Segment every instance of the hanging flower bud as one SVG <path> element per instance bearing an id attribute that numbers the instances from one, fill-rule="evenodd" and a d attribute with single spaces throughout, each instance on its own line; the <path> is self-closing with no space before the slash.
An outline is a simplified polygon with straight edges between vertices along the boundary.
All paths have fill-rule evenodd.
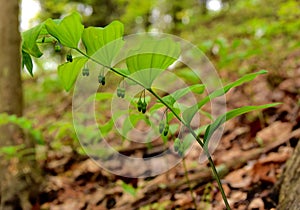
<path id="1" fill-rule="evenodd" d="M 174 148 L 175 152 L 179 152 L 178 151 L 181 145 L 180 139 L 178 138 L 176 138 L 174 142 Z"/>
<path id="2" fill-rule="evenodd" d="M 104 75 L 103 78 L 101 82 L 102 85 L 104 86 L 106 82 L 105 77 Z"/>
<path id="3" fill-rule="evenodd" d="M 82 75 L 85 76 L 89 76 L 89 69 L 86 67 L 84 67 L 82 71 Z"/>
<path id="4" fill-rule="evenodd" d="M 182 157 L 184 156 L 184 148 L 182 144 L 180 144 L 180 147 L 178 149 L 178 155 Z"/>
<path id="5" fill-rule="evenodd" d="M 141 110 L 143 114 L 146 112 L 147 107 L 147 103 L 145 102 L 146 101 L 142 102 L 142 105 Z"/>
<path id="6" fill-rule="evenodd" d="M 121 90 L 119 86 L 117 89 L 117 96 L 120 97 L 121 97 L 121 91 L 120 93 Z"/>
<path id="7" fill-rule="evenodd" d="M 163 120 L 161 122 L 160 120 L 159 127 L 159 133 L 162 134 L 164 130 L 165 126 L 165 124 Z"/>
<path id="8" fill-rule="evenodd" d="M 117 96 L 121 98 L 124 98 L 125 96 L 125 89 L 120 87 L 118 87 L 117 90 Z"/>
<path id="9" fill-rule="evenodd" d="M 105 85 L 105 76 L 104 76 L 101 74 L 99 74 L 98 79 L 98 81 L 101 85 Z"/>
<path id="10" fill-rule="evenodd" d="M 164 129 L 163 134 L 165 136 L 169 135 L 168 134 L 169 130 L 169 125 L 167 123 Z"/>
<path id="11" fill-rule="evenodd" d="M 124 89 L 120 89 L 122 90 L 121 94 L 121 98 L 124 98 L 125 96 L 125 89 L 123 88 Z"/>
<path id="12" fill-rule="evenodd" d="M 137 103 L 137 107 L 139 112 L 143 111 L 142 110 L 143 102 L 142 103 L 141 98 L 139 98 L 139 101 Z"/>
<path id="13" fill-rule="evenodd" d="M 73 60 L 71 53 L 69 55 L 68 53 L 66 57 L 67 61 L 72 62 Z"/>
<path id="14" fill-rule="evenodd" d="M 54 47 L 55 52 L 60 52 L 61 50 L 61 44 L 60 46 L 59 42 L 56 42 L 55 46 Z M 68 60 L 68 54 L 67 56 L 67 62 Z M 72 60 L 72 58 L 70 59 Z M 71 55 L 71 57 L 72 57 L 72 56 Z M 71 62 L 72 62 L 73 61 L 71 61 Z"/>

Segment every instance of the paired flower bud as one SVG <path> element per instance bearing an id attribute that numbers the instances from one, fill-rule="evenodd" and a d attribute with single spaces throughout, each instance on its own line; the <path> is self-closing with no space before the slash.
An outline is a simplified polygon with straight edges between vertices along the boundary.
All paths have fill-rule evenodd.
<path id="1" fill-rule="evenodd" d="M 68 62 L 72 62 L 73 60 L 72 54 L 70 52 L 68 55 L 67 53 L 66 59 Z"/>
<path id="2" fill-rule="evenodd" d="M 145 100 L 145 90 L 142 91 L 144 92 L 142 92 L 138 101 L 137 104 L 138 111 L 144 113 L 142 114 L 146 113 L 147 108 L 147 104 Z M 141 100 L 142 94 L 144 98 L 143 97 L 143 101 Z"/>
<path id="3" fill-rule="evenodd" d="M 137 105 L 138 111 L 143 113 L 144 114 L 145 113 L 147 108 L 147 104 L 144 97 L 144 101 L 141 100 L 141 98 L 140 96 L 138 103 L 137 101 Z"/>
<path id="4" fill-rule="evenodd" d="M 174 142 L 174 146 L 173 144 L 175 152 L 177 152 L 179 156 L 183 157 L 185 151 L 184 150 L 184 146 L 183 142 L 181 142 L 179 138 L 176 138 Z"/>
<path id="5" fill-rule="evenodd" d="M 84 67 L 82 71 L 82 75 L 85 76 L 89 76 L 89 69 L 86 67 Z"/>
<path id="6" fill-rule="evenodd" d="M 100 72 L 98 76 L 98 80 L 99 84 L 103 85 L 103 87 L 106 83 L 106 80 L 104 74 L 104 68 L 103 66 L 100 70 Z"/>
<path id="7" fill-rule="evenodd" d="M 169 126 L 167 114 L 167 109 L 164 113 L 164 114 L 166 117 L 165 123 L 163 119 L 160 121 L 159 126 L 159 133 L 165 135 L 163 136 L 167 136 L 169 131 Z"/>
<path id="8" fill-rule="evenodd" d="M 106 81 L 105 80 L 105 76 L 101 74 L 99 74 L 98 78 L 98 82 L 103 85 L 105 85 Z"/>
<path id="9" fill-rule="evenodd" d="M 125 89 L 120 87 L 118 87 L 117 90 L 117 96 L 121 98 L 124 98 L 125 96 Z"/>
<path id="10" fill-rule="evenodd" d="M 59 42 L 56 42 L 55 46 L 54 47 L 55 52 L 60 52 L 61 50 L 61 46 Z M 68 54 L 67 56 L 67 62 L 68 60 Z M 43 42 L 45 37 L 44 37 L 42 41 Z M 72 57 L 72 55 L 70 56 Z M 72 58 L 70 59 L 72 60 Z M 71 61 L 71 62 L 72 62 L 73 61 Z"/>

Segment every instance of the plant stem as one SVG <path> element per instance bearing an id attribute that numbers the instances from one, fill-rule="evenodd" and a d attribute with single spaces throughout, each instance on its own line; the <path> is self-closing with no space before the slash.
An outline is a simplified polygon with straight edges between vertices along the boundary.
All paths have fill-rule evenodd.
<path id="1" fill-rule="evenodd" d="M 171 111 L 174 115 L 184 126 L 188 128 L 189 131 L 193 136 L 200 146 L 201 146 L 205 153 L 207 157 L 211 167 L 213 175 L 216 180 L 224 202 L 227 210 L 231 210 L 226 197 L 219 175 L 217 171 L 214 163 L 208 150 L 206 145 L 204 143 L 191 127 L 191 126 L 184 121 L 175 111 L 172 107 L 168 104 L 155 92 L 150 88 L 146 88 L 142 83 L 135 79 L 130 77 L 130 76 L 123 73 L 109 66 L 106 66 L 101 63 L 95 59 L 84 53 L 84 52 L 77 48 L 76 51 L 77 51 L 81 54 L 87 58 L 104 67 L 109 69 L 113 72 L 121 76 L 130 80 L 143 87 L 156 98 Z"/>
<path id="2" fill-rule="evenodd" d="M 198 209 L 197 202 L 196 204 L 196 199 L 193 193 L 193 191 L 190 180 L 188 176 L 188 172 L 186 164 L 185 159 L 182 160 L 183 164 L 185 177 L 187 181 L 190 193 L 191 193 L 191 195 L 194 205 L 195 209 Z"/>
<path id="3" fill-rule="evenodd" d="M 218 187 L 220 191 L 224 202 L 227 210 L 231 210 L 231 208 L 228 202 L 224 189 L 222 185 L 221 180 L 218 173 L 214 163 L 210 155 L 208 154 L 207 153 L 207 157 L 210 164 L 210 166 L 212 170 L 213 175 L 218 185 Z"/>

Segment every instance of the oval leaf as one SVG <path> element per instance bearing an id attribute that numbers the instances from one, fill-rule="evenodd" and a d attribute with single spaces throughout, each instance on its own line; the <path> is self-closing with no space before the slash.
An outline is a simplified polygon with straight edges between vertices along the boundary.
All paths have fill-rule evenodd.
<path id="1" fill-rule="evenodd" d="M 138 49 L 133 50 L 129 51 L 129 55 L 128 55 L 126 60 L 126 64 L 130 73 L 135 75 L 132 76 L 139 81 L 145 88 L 150 88 L 153 82 L 158 75 L 164 70 L 168 67 L 179 57 L 180 53 L 180 45 L 172 40 L 168 38 L 158 39 L 146 37 L 147 38 L 143 38 L 137 43 Z"/>
<path id="2" fill-rule="evenodd" d="M 32 60 L 30 55 L 22 50 L 22 67 L 23 69 L 25 65 L 28 72 L 29 72 L 32 77 L 33 75 L 33 65 Z"/>
<path id="3" fill-rule="evenodd" d="M 48 32 L 59 41 L 62 45 L 75 49 L 79 46 L 78 45 L 81 35 L 84 29 L 84 27 L 81 22 L 81 16 L 76 12 L 75 12 L 68 16 L 67 16 L 60 22 L 59 23 L 51 19 L 48 19 L 45 24 L 45 26 Z"/>
<path id="4" fill-rule="evenodd" d="M 73 59 L 73 62 L 68 62 L 63 64 L 58 67 L 58 75 L 66 91 L 69 91 L 75 82 L 80 71 L 83 67 L 85 63 L 86 63 L 88 59 L 84 57 L 77 57 Z"/>
<path id="5" fill-rule="evenodd" d="M 118 21 L 114 21 L 102 29 L 102 27 L 91 27 L 84 29 L 82 36 L 82 40 L 85 47 L 88 55 L 93 57 L 104 65 L 111 66 L 112 60 L 114 59 L 124 43 L 123 39 L 122 39 L 124 31 L 124 27 L 122 23 Z"/>
<path id="6" fill-rule="evenodd" d="M 42 29 L 43 29 L 44 25 L 44 23 L 42 23 L 22 33 L 22 51 L 26 52 L 26 53 L 38 58 L 42 56 L 43 55 L 41 51 L 39 49 L 36 43 L 36 41 L 38 38 Z"/>

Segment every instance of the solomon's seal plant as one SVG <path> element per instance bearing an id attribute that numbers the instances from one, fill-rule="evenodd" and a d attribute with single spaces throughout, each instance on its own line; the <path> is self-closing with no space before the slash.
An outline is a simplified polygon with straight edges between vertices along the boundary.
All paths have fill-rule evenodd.
<path id="1" fill-rule="evenodd" d="M 123 38 L 124 27 L 122 23 L 118 21 L 114 21 L 105 27 L 92 27 L 84 28 L 81 22 L 81 16 L 77 12 L 58 20 L 49 19 L 42 23 L 26 31 L 22 35 L 22 64 L 32 76 L 32 57 L 40 58 L 43 53 L 40 51 L 39 44 L 51 44 L 55 43 L 55 51 L 59 51 L 63 46 L 68 52 L 66 59 L 68 61 L 58 66 L 58 76 L 65 90 L 70 91 L 82 71 L 82 76 L 96 77 L 96 79 L 102 86 L 109 82 L 105 80 L 104 69 L 121 77 L 123 81 L 126 80 L 126 87 L 137 85 L 142 87 L 138 94 L 138 99 L 133 100 L 138 111 L 144 114 L 142 115 L 133 113 L 125 121 L 130 121 L 135 122 L 139 119 L 144 119 L 148 123 L 148 119 L 155 110 L 165 109 L 162 117 L 157 125 L 157 129 L 163 138 L 167 139 L 173 137 L 177 127 L 173 123 L 175 119 L 185 130 L 202 148 L 209 162 L 214 176 L 217 182 L 227 209 L 230 209 L 217 171 L 209 151 L 209 143 L 213 135 L 226 121 L 235 117 L 251 111 L 271 107 L 278 103 L 256 106 L 246 106 L 231 110 L 216 117 L 211 116 L 207 113 L 211 119 L 211 123 L 200 128 L 193 128 L 192 121 L 195 115 L 202 111 L 202 107 L 212 100 L 225 94 L 232 88 L 241 85 L 254 79 L 261 74 L 265 74 L 267 71 L 261 71 L 245 75 L 239 79 L 219 89 L 212 91 L 195 104 L 190 106 L 186 106 L 180 103 L 180 99 L 191 93 L 199 94 L 203 93 L 206 87 L 202 84 L 195 84 L 184 88 L 180 88 L 164 96 L 152 86 L 156 79 L 164 76 L 163 72 L 180 57 L 182 51 L 180 44 L 169 38 L 162 38 L 158 35 L 151 35 L 145 40 L 136 40 L 136 46 L 125 46 L 126 42 Z M 184 156 L 189 144 L 178 136 L 174 141 L 174 149 L 180 156 Z M 129 100 L 125 95 L 125 87 L 118 85 L 116 94 L 120 100 Z M 116 67 L 118 63 L 114 62 L 116 61 L 121 52 L 126 54 L 125 64 Z M 100 129 L 103 135 L 109 132 L 112 127 L 112 123 L 110 122 Z M 94 69 L 89 65 L 93 63 L 101 68 L 99 74 L 93 74 Z M 123 129 L 124 134 L 134 127 L 127 124 Z M 149 96 L 156 99 L 154 104 L 148 100 Z M 200 138 L 202 130 L 204 138 Z M 105 93 L 98 93 L 101 94 L 106 97 Z"/>

